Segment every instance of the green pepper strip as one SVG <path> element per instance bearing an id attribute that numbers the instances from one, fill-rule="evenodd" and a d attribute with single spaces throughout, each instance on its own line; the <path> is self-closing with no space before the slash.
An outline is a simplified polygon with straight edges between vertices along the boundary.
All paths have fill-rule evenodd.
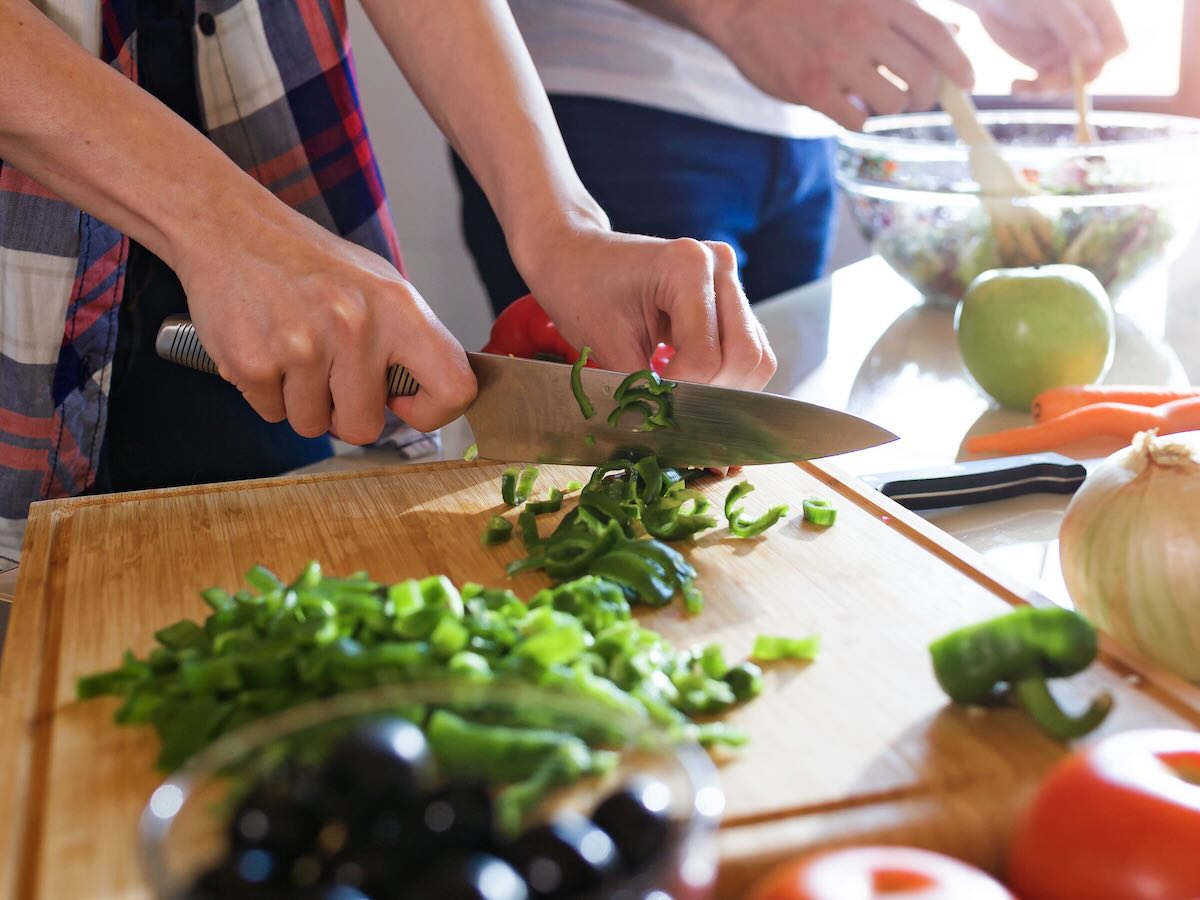
<path id="1" fill-rule="evenodd" d="M 505 542 L 510 539 L 513 529 L 512 523 L 501 516 L 495 515 L 489 519 L 481 541 L 486 545 L 494 545 Z"/>
<path id="2" fill-rule="evenodd" d="M 506 574 L 511 576 L 522 573 L 526 571 L 540 569 L 544 568 L 546 560 L 543 554 L 539 553 L 524 559 L 515 560 L 509 563 L 506 567 Z"/>
<path id="3" fill-rule="evenodd" d="M 626 550 L 616 550 L 605 555 L 589 567 L 590 574 L 612 581 L 625 588 L 641 602 L 659 608 L 671 602 L 676 592 L 675 585 L 669 580 L 670 576 L 662 567 L 644 557 Z"/>
<path id="4" fill-rule="evenodd" d="M 464 461 L 474 461 L 478 456 L 478 449 L 477 444 L 473 443 L 467 447 L 464 453 L 463 458 Z"/>
<path id="5" fill-rule="evenodd" d="M 804 500 L 802 506 L 804 520 L 821 527 L 829 527 L 835 523 L 837 516 L 837 510 L 826 500 L 813 498 Z"/>
<path id="6" fill-rule="evenodd" d="M 579 358 L 572 366 L 570 380 L 573 394 L 585 419 L 590 418 L 595 414 L 594 406 L 584 391 L 581 374 L 591 351 L 591 347 L 585 346 L 581 349 Z"/>
<path id="7" fill-rule="evenodd" d="M 664 496 L 652 507 L 646 509 L 642 516 L 642 524 L 651 535 L 659 540 L 678 541 L 691 537 L 699 532 L 716 526 L 716 519 L 705 514 L 709 504 L 708 500 L 700 491 L 684 488 L 684 482 L 680 481 L 671 485 Z M 693 504 L 689 512 L 684 511 L 689 503 Z"/>
<path id="8" fill-rule="evenodd" d="M 520 471 L 515 467 L 508 467 L 503 472 L 501 478 L 501 495 L 503 502 L 512 507 L 519 506 L 521 501 L 517 500 L 517 482 Z"/>
<path id="9" fill-rule="evenodd" d="M 613 399 L 616 405 L 606 420 L 610 427 L 617 427 L 626 411 L 636 411 L 642 416 L 641 424 L 634 430 L 641 432 L 676 426 L 670 412 L 670 396 L 675 386 L 673 382 L 666 382 L 650 369 L 632 373 L 624 379 L 614 392 Z"/>
<path id="10" fill-rule="evenodd" d="M 547 499 L 542 501 L 529 501 L 526 506 L 526 510 L 532 512 L 534 516 L 558 512 L 561 508 L 563 500 L 563 494 L 559 489 L 552 487 L 548 493 Z"/>
<path id="11" fill-rule="evenodd" d="M 527 467 L 519 470 L 515 467 L 509 467 L 502 473 L 501 486 L 502 499 L 507 505 L 515 507 L 524 503 L 532 491 L 535 482 L 538 476 L 538 469 L 534 467 Z"/>
<path id="12" fill-rule="evenodd" d="M 737 538 L 747 538 L 759 535 L 774 525 L 789 512 L 789 507 L 785 504 L 774 506 L 758 518 L 751 520 L 743 517 L 741 508 L 735 506 L 740 499 L 755 489 L 750 483 L 743 481 L 733 486 L 727 495 L 724 510 L 725 516 L 728 521 L 730 533 Z"/>
<path id="13" fill-rule="evenodd" d="M 562 490 L 563 493 L 572 493 L 581 490 L 583 485 L 580 481 L 572 479 L 566 484 Z"/>
<path id="14" fill-rule="evenodd" d="M 1099 643 L 1093 626 L 1075 611 L 1054 607 L 1043 608 L 1021 607 L 1007 614 L 953 631 L 929 644 L 936 679 L 952 701 L 962 704 L 987 704 L 1013 696 L 1042 729 L 1053 736 L 1077 737 L 1100 725 L 1112 705 L 1111 695 L 1099 694 L 1085 713 L 1072 719 L 1057 706 L 1044 683 L 1047 678 L 1068 677 L 1086 669 L 1096 658 Z"/>
<path id="15" fill-rule="evenodd" d="M 812 636 L 804 638 L 791 638 L 767 635 L 758 635 L 755 640 L 751 654 L 752 659 L 764 661 L 775 661 L 788 659 L 806 661 L 810 661 L 816 658 L 820 648 L 820 636 Z"/>
<path id="16" fill-rule="evenodd" d="M 539 535 L 535 512 L 528 506 L 518 515 L 518 524 L 521 530 L 523 543 L 527 551 L 532 551 L 540 547 L 543 543 Z"/>

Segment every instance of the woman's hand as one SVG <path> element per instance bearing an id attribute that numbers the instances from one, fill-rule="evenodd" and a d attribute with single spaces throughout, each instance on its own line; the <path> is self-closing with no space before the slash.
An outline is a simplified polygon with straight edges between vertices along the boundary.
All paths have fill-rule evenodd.
<path id="1" fill-rule="evenodd" d="M 614 233 L 599 225 L 574 224 L 549 232 L 523 254 L 517 250 L 517 265 L 530 288 L 566 340 L 576 346 L 591 345 L 597 365 L 624 372 L 645 368 L 659 341 L 675 346 L 676 353 L 667 369 L 668 377 L 748 389 L 762 389 L 776 370 L 776 360 L 762 328 L 754 316 L 739 281 L 735 254 L 728 244 L 687 239 L 669 240 Z"/>
<path id="2" fill-rule="evenodd" d="M 1036 80 L 1014 82 L 1014 91 L 1061 91 L 1072 87 L 1070 66 L 1072 54 L 1080 60 L 1086 81 L 1094 80 L 1107 62 L 1127 49 L 1128 45 L 1124 29 L 1110 0 L 962 0 L 965 4 L 977 12 L 986 29 L 999 46 L 1015 58 L 1033 68 L 1037 74 Z"/>
<path id="3" fill-rule="evenodd" d="M 422 387 L 414 397 L 392 399 L 387 405 L 414 428 L 429 431 L 456 419 L 475 396 L 476 383 L 462 347 L 438 320 L 415 289 L 383 258 L 336 236 L 271 199 L 255 216 L 229 216 L 229 229 L 193 241 L 176 265 L 199 336 L 225 379 L 236 385 L 253 408 L 267 421 L 287 420 L 298 434 L 313 437 L 331 430 L 348 443 L 365 444 L 377 439 L 384 425 L 387 368 L 395 363 L 407 367 Z"/>

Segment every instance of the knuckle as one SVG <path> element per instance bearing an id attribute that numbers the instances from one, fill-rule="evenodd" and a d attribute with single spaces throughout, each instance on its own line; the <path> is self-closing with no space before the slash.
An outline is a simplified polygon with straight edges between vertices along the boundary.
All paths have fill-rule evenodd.
<path id="1" fill-rule="evenodd" d="M 334 323 L 334 327 L 339 336 L 356 340 L 368 335 L 371 317 L 365 298 L 359 294 L 341 294 L 333 299 L 330 310 Z"/>
<path id="2" fill-rule="evenodd" d="M 712 252 L 713 256 L 718 268 L 723 269 L 735 268 L 738 262 L 736 252 L 732 246 L 726 242 L 722 241 L 707 241 L 706 244 Z"/>
<path id="3" fill-rule="evenodd" d="M 691 238 L 680 238 L 670 241 L 666 246 L 666 252 L 675 263 L 681 267 L 694 268 L 709 267 L 712 261 L 709 249 L 701 242 Z"/>
<path id="4" fill-rule="evenodd" d="M 317 361 L 321 354 L 321 343 L 317 331 L 312 327 L 306 324 L 294 324 L 283 330 L 279 337 L 282 358 L 290 365 L 308 365 Z"/>

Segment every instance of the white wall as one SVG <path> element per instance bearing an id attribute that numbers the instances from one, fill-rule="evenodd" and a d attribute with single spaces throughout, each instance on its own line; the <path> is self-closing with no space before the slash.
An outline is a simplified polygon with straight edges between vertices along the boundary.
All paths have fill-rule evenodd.
<path id="1" fill-rule="evenodd" d="M 362 102 L 389 196 L 409 276 L 438 315 L 468 349 L 476 349 L 484 344 L 490 327 L 490 311 L 470 257 L 463 244 L 458 226 L 458 191 L 452 175 L 444 141 L 395 66 L 357 3 L 350 3 L 350 18 Z M 832 265 L 843 265 L 866 256 L 866 248 L 850 222 L 848 212 L 843 215 Z"/>

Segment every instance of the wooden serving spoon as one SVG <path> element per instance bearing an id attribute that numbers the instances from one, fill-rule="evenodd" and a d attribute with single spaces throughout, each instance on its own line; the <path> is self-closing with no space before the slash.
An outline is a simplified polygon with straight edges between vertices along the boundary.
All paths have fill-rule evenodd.
<path id="1" fill-rule="evenodd" d="M 1038 210 L 1014 201 L 1037 195 L 1039 191 L 1022 178 L 1001 155 L 994 137 L 979 121 L 975 107 L 969 95 L 947 78 L 942 78 L 940 105 L 949 115 L 957 135 L 969 147 L 969 159 L 972 173 L 980 188 L 980 199 L 991 221 L 1000 256 L 1006 266 L 1027 266 L 1051 262 L 1054 242 L 1053 224 Z"/>
<path id="2" fill-rule="evenodd" d="M 1098 139 L 1097 133 L 1089 120 L 1091 104 L 1088 94 L 1081 61 L 1077 57 L 1071 56 L 1070 67 L 1074 90 L 1075 107 L 1078 114 L 1076 125 L 1076 139 L 1078 143 L 1083 144 L 1095 143 Z"/>

